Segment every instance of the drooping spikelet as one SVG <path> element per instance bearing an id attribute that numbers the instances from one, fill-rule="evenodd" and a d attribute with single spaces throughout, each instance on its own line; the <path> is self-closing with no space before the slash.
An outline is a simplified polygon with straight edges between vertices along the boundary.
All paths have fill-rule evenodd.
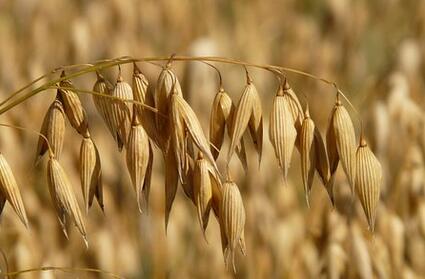
<path id="1" fill-rule="evenodd" d="M 56 158 L 59 158 L 62 150 L 65 133 L 65 116 L 63 106 L 60 100 L 56 99 L 51 105 L 48 110 L 44 118 L 40 133 L 46 137 L 54 154 Z M 44 138 L 40 136 L 38 141 L 37 150 L 37 154 L 36 163 L 40 160 L 43 155 L 47 152 L 48 148 L 48 144 Z"/>
<path id="2" fill-rule="evenodd" d="M 154 98 L 151 91 L 148 91 L 149 84 L 147 79 L 140 70 L 134 62 L 134 64 L 132 83 L 133 92 L 134 100 L 148 106 L 155 108 L 155 103 Z M 149 137 L 155 144 L 159 146 L 158 133 L 156 127 L 156 115 L 154 111 L 148 109 L 141 105 L 134 104 L 141 123 Z"/>
<path id="3" fill-rule="evenodd" d="M 283 172 L 284 180 L 286 180 L 294 146 L 297 136 L 297 132 L 295 128 L 295 125 L 291 110 L 291 106 L 289 102 L 289 98 L 285 97 L 284 92 L 282 87 L 279 88 L 273 102 L 273 105 L 270 117 L 269 138 L 274 148 L 276 157 L 278 161 L 279 165 Z"/>
<path id="4" fill-rule="evenodd" d="M 76 93 L 71 89 L 75 87 L 70 80 L 64 80 L 60 82 L 60 87 L 64 88 L 59 89 L 60 97 L 63 103 L 65 112 L 69 121 L 74 129 L 81 135 L 86 136 L 88 132 L 88 121 L 86 113 L 82 105 L 77 93 Z M 65 77 L 65 73 L 63 70 L 61 77 Z M 69 89 L 62 89 L 67 88 Z"/>
<path id="5" fill-rule="evenodd" d="M 164 155 L 165 167 L 165 231 L 167 232 L 168 223 L 170 214 L 177 190 L 179 175 L 177 170 L 177 166 L 173 152 L 170 150 Z"/>
<path id="6" fill-rule="evenodd" d="M 227 161 L 230 162 L 232 156 L 237 146 L 241 144 L 241 140 L 247 128 L 249 128 L 250 134 L 257 152 L 259 160 L 259 164 L 261 162 L 263 134 L 263 123 L 261 101 L 256 88 L 249 77 L 247 75 L 247 83 L 234 113 L 231 130 L 231 141 L 227 158 Z"/>
<path id="7" fill-rule="evenodd" d="M 163 150 L 167 148 L 169 140 L 170 131 L 170 120 L 165 117 L 169 115 L 170 97 L 171 94 L 176 94 L 182 97 L 182 93 L 179 81 L 173 71 L 171 69 L 169 64 L 167 67 L 163 69 L 158 78 L 155 91 L 155 108 L 158 109 L 158 113 L 156 115 L 156 128 L 159 132 L 158 136 L 159 144 Z"/>
<path id="8" fill-rule="evenodd" d="M 8 201 L 24 225 L 28 228 L 28 221 L 25 209 L 21 195 L 15 178 L 9 165 L 6 160 L 4 156 L 0 152 L 0 216 L 6 201 Z"/>
<path id="9" fill-rule="evenodd" d="M 114 88 L 112 92 L 112 96 L 119 98 L 123 101 L 117 100 L 110 100 L 114 104 L 110 107 L 113 118 L 114 124 L 116 127 L 117 132 L 119 135 L 120 139 L 122 139 L 125 145 L 127 142 L 131 124 L 132 104 L 123 100 L 133 100 L 133 94 L 131 86 L 123 80 L 121 73 L 121 69 L 119 69 L 117 80 Z"/>
<path id="10" fill-rule="evenodd" d="M 143 195 L 143 187 L 145 183 L 146 175 L 148 170 L 150 151 L 149 144 L 149 140 L 148 136 L 143 127 L 138 119 L 136 112 L 133 116 L 133 120 L 131 126 L 130 134 L 128 140 L 126 157 L 127 161 L 127 165 L 130 175 L 132 181 L 133 187 L 136 192 L 137 201 L 138 203 L 139 211 L 142 212 L 143 206 L 142 208 L 144 198 Z"/>
<path id="11" fill-rule="evenodd" d="M 356 175 L 355 186 L 356 192 L 361 203 L 369 224 L 370 230 L 373 231 L 375 222 L 376 210 L 379 201 L 380 193 L 380 189 L 382 181 L 382 168 L 378 160 L 368 146 L 362 134 L 359 146 L 356 153 Z"/>
<path id="12" fill-rule="evenodd" d="M 224 253 L 225 261 L 227 266 L 232 265 L 234 272 L 236 272 L 235 261 L 235 254 L 238 243 L 243 254 L 245 254 L 244 232 L 245 220 L 245 211 L 241 195 L 236 184 L 228 179 L 223 185 L 223 194 L 220 212 L 220 216 L 227 242 Z"/>
<path id="13" fill-rule="evenodd" d="M 90 136 L 88 137 L 83 137 L 81 144 L 80 151 L 80 169 L 81 183 L 86 212 L 88 211 L 92 204 L 94 196 L 96 196 L 98 202 L 103 212 L 104 209 L 103 198 L 102 172 L 101 169 L 101 163 L 99 153 L 95 144 Z"/>
<path id="14" fill-rule="evenodd" d="M 106 124 L 111 134 L 116 142 L 120 151 L 125 143 L 123 137 L 122 139 L 118 131 L 117 121 L 119 123 L 121 120 L 115 118 L 115 114 L 112 112 L 116 109 L 119 109 L 119 107 L 122 103 L 109 97 L 105 97 L 97 95 L 92 95 L 93 101 L 98 112 L 102 117 Z M 93 88 L 93 91 L 106 96 L 112 96 L 113 87 L 101 74 L 97 72 L 97 80 Z"/>
<path id="15" fill-rule="evenodd" d="M 216 95 L 213 102 L 210 119 L 209 133 L 209 137 L 211 145 L 211 151 L 215 160 L 217 158 L 223 143 L 226 127 L 229 138 L 232 129 L 235 107 L 229 95 L 225 92 L 223 88 L 220 88 L 219 92 Z M 247 169 L 247 161 L 244 144 L 243 138 L 241 138 L 241 144 L 236 147 L 236 152 L 245 170 Z"/>
<path id="16" fill-rule="evenodd" d="M 202 152 L 199 152 L 198 157 L 195 163 L 194 169 L 193 180 L 193 189 L 195 201 L 195 204 L 197 208 L 198 218 L 205 237 L 205 231 L 208 224 L 210 211 L 212 207 L 213 197 L 213 188 L 218 186 L 220 182 L 218 178 L 214 175 L 214 171 L 207 160 L 204 159 Z"/>
<path id="17" fill-rule="evenodd" d="M 216 171 L 218 174 L 218 170 L 213 156 L 210 150 L 209 143 L 205 136 L 200 123 L 195 113 L 186 101 L 178 93 L 173 93 L 171 96 L 171 106 L 170 117 L 173 131 L 172 132 L 172 139 L 176 160 L 180 180 L 184 183 L 184 178 L 183 171 L 187 168 L 185 155 L 187 151 L 187 142 L 186 135 L 190 135 L 190 138 L 200 151 L 202 151 L 206 158 Z"/>
<path id="18" fill-rule="evenodd" d="M 305 113 L 305 117 L 302 123 L 300 142 L 301 164 L 302 179 L 304 186 L 305 193 L 307 205 L 309 206 L 309 197 L 313 182 L 314 174 L 315 170 L 316 150 L 314 138 L 315 126 L 314 122 L 311 118 L 307 106 Z"/>
<path id="19" fill-rule="evenodd" d="M 331 176 L 327 188 L 333 189 L 334 175 L 340 159 L 344 170 L 346 174 L 351 187 L 352 193 L 354 193 L 355 177 L 355 152 L 356 148 L 354 127 L 348 112 L 339 99 L 339 94 L 338 92 L 336 103 L 331 115 L 327 135 L 327 147 L 330 169 L 330 174 Z"/>
<path id="20" fill-rule="evenodd" d="M 70 182 L 65 172 L 57 160 L 52 156 L 48 160 L 47 177 L 49 190 L 60 224 L 65 235 L 67 237 L 66 227 L 67 219 L 69 216 L 78 228 L 87 246 L 86 231 L 83 218 Z"/>

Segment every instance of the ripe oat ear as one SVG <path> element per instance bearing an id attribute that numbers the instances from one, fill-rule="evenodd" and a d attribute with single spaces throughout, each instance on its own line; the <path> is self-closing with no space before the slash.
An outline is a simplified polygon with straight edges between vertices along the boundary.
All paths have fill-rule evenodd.
<path id="1" fill-rule="evenodd" d="M 86 229 L 84 223 L 83 218 L 70 182 L 65 172 L 59 163 L 54 157 L 50 157 L 48 162 L 47 175 L 49 190 L 60 223 L 65 236 L 67 236 L 66 228 L 67 216 L 69 216 L 77 227 L 84 240 L 86 245 L 88 246 L 86 235 Z"/>
<path id="2" fill-rule="evenodd" d="M 256 88 L 248 76 L 247 86 L 246 84 L 244 91 L 241 96 L 233 116 L 231 128 L 231 141 L 227 158 L 227 162 L 229 163 L 233 154 L 238 147 L 243 145 L 241 141 L 246 130 L 249 126 L 251 136 L 259 158 L 259 163 L 261 162 L 262 150 L 263 124 L 261 102 Z M 242 163 L 244 164 L 244 159 L 241 159 Z"/>
<path id="3" fill-rule="evenodd" d="M 224 241 L 222 237 L 222 243 L 226 244 L 224 251 L 225 262 L 228 268 L 233 267 L 233 270 L 236 274 L 235 259 L 236 246 L 239 245 L 243 253 L 245 245 L 244 240 L 245 211 L 241 195 L 237 185 L 228 179 L 223 185 L 223 194 L 220 213 L 221 222 L 225 236 Z"/>
<path id="4" fill-rule="evenodd" d="M 300 142 L 301 164 L 302 179 L 304 186 L 305 196 L 308 207 L 309 205 L 309 197 L 313 182 L 314 174 L 315 170 L 316 154 L 316 148 L 314 138 L 314 133 L 316 128 L 314 123 L 310 116 L 307 105 L 305 113 L 305 117 L 302 123 Z"/>
<path id="5" fill-rule="evenodd" d="M 177 165 L 174 154 L 170 149 L 164 156 L 165 166 L 165 231 L 167 232 L 168 223 L 170 214 L 175 197 L 177 189 L 179 176 L 177 169 Z"/>
<path id="6" fill-rule="evenodd" d="M 272 110 L 270 116 L 269 138 L 273 146 L 278 163 L 282 171 L 285 183 L 286 184 L 288 169 L 289 169 L 293 151 L 297 136 L 297 132 L 295 128 L 295 125 L 291 110 L 291 106 L 288 98 L 286 97 L 282 87 L 279 87 L 275 97 L 274 97 Z"/>
<path id="7" fill-rule="evenodd" d="M 18 216 L 23 224 L 28 228 L 28 221 L 25 209 L 21 195 L 15 178 L 11 169 L 4 156 L 0 152 L 0 216 L 6 201 L 8 201 L 12 207 L 15 212 Z"/>
<path id="8" fill-rule="evenodd" d="M 82 190 L 85 206 L 86 214 L 90 208 L 94 197 L 95 195 L 103 212 L 104 208 L 103 201 L 103 194 L 101 172 L 101 166 L 99 154 L 96 146 L 90 136 L 82 139 L 80 150 L 80 168 L 81 184 Z"/>
<path id="9" fill-rule="evenodd" d="M 328 184 L 330 177 L 330 168 L 324 141 L 317 127 L 315 127 L 314 132 L 314 136 L 315 158 L 315 166 L 316 170 L 318 173 L 322 183 L 325 188 L 327 189 L 328 195 L 330 199 L 332 204 L 333 204 L 333 196 L 331 196 L 331 189 L 328 190 L 326 187 Z"/>
<path id="10" fill-rule="evenodd" d="M 356 172 L 355 189 L 364 211 L 371 231 L 373 232 L 375 223 L 376 211 L 380 195 L 380 189 L 382 182 L 382 169 L 381 165 L 373 153 L 368 146 L 362 134 L 361 136 L 359 145 L 356 152 Z"/>
<path id="11" fill-rule="evenodd" d="M 126 159 L 127 165 L 131 179 L 136 195 L 139 210 L 142 214 L 143 208 L 143 198 L 144 200 L 143 190 L 147 173 L 148 171 L 150 156 L 150 151 L 149 140 L 148 136 L 143 127 L 138 119 L 136 112 L 133 116 L 133 120 L 131 126 L 127 144 Z"/>
<path id="12" fill-rule="evenodd" d="M 334 204 L 334 197 L 333 190 L 335 175 L 335 173 L 338 167 L 339 161 L 339 156 L 336 145 L 336 138 L 334 128 L 334 117 L 336 109 L 335 106 L 332 110 L 329 120 L 328 126 L 326 134 L 326 139 L 327 155 L 329 163 L 329 168 L 330 174 L 329 179 L 325 185 L 325 187 L 331 200 L 332 204 Z"/>
<path id="13" fill-rule="evenodd" d="M 80 134 L 84 136 L 88 135 L 88 121 L 86 113 L 82 105 L 77 93 L 73 91 L 74 86 L 70 80 L 64 79 L 66 80 L 61 81 L 59 85 L 64 88 L 58 89 L 59 94 L 64 106 L 65 113 L 72 127 Z M 60 77 L 65 77 L 65 72 L 63 71 Z"/>
<path id="14" fill-rule="evenodd" d="M 50 106 L 44 118 L 40 133 L 45 136 L 50 144 L 52 151 L 55 155 L 59 159 L 62 151 L 65 134 L 65 115 L 62 103 L 57 97 L 56 99 Z M 38 141 L 36 158 L 35 162 L 36 166 L 46 152 L 47 152 L 48 148 L 46 141 L 40 136 Z"/>

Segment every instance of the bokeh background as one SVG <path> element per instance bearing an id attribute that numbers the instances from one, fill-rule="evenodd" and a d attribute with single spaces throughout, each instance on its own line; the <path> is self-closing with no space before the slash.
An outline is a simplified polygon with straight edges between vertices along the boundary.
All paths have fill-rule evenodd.
<path id="1" fill-rule="evenodd" d="M 205 243 L 198 223 L 195 208 L 179 188 L 166 235 L 164 228 L 164 183 L 162 158 L 156 150 L 149 214 L 139 214 L 123 155 L 119 152 L 89 96 L 81 96 L 89 118 L 91 133 L 100 151 L 104 178 L 105 215 L 95 205 L 85 218 L 88 231 L 89 249 L 85 247 L 76 230 L 70 225 L 70 241 L 65 240 L 57 221 L 47 188 L 45 161 L 37 167 L 33 165 L 38 135 L 2 128 L 0 134 L 0 150 L 8 160 L 18 180 L 30 221 L 27 231 L 8 204 L 2 212 L 0 224 L 0 249 L 6 254 L 9 271 L 43 266 L 94 267 L 130 278 L 304 278 L 425 278 L 425 175 L 424 154 L 425 0 L 359 0 L 289 1 L 162 0 L 136 1 L 0 0 L 0 95 L 2 99 L 40 75 L 62 65 L 90 62 L 127 55 L 137 57 L 178 55 L 211 55 L 229 57 L 260 64 L 264 63 L 296 68 L 336 82 L 356 107 L 357 112 L 348 106 L 358 135 L 360 131 L 359 119 L 363 120 L 367 138 L 385 170 L 375 234 L 370 233 L 358 201 L 350 206 L 350 192 L 344 173 L 339 169 L 335 188 L 336 208 L 332 209 L 325 191 L 316 176 L 310 208 L 305 203 L 301 178 L 299 153 L 294 151 L 288 186 L 283 185 L 266 128 L 264 134 L 264 159 L 259 169 L 252 147 L 248 143 L 249 171 L 246 175 L 236 159 L 232 161 L 233 177 L 241 189 L 247 216 L 245 232 L 247 257 L 237 256 L 237 276 L 226 271 L 221 250 L 219 226 L 212 216 Z M 216 73 L 205 64 L 176 62 L 172 66 L 182 83 L 184 93 L 208 132 L 209 108 L 219 85 Z M 324 136 L 336 91 L 325 83 L 288 73 L 288 79 L 304 106 L 308 102 L 312 116 Z M 55 91 L 47 91 L 36 96 L 1 116 L 1 122 L 39 130 L 43 117 L 55 95 Z M 80 137 L 68 124 L 62 164 L 70 177 L 81 206 L 82 199 L 78 169 Z M 267 128 L 268 116 L 278 83 L 271 73 L 248 68 L 262 98 Z M 245 84 L 244 69 L 238 66 L 216 64 L 222 73 L 225 87 L 236 102 Z M 21 275 L 17 278 L 109 278 L 105 276 L 81 272 L 65 273 L 57 271 Z M 141 63 L 140 67 L 154 87 L 160 67 Z M 95 74 L 72 80 L 77 87 L 90 90 L 95 82 Z M 104 75 L 114 82 L 118 69 L 104 70 Z M 124 78 L 130 83 L 132 67 L 123 66 Z M 2 259 L 0 269 L 7 270 Z M 222 168 L 224 155 L 218 159 Z"/>

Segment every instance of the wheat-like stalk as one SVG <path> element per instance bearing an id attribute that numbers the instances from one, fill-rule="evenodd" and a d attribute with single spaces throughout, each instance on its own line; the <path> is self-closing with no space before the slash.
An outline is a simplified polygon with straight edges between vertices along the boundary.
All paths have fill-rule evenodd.
<path id="1" fill-rule="evenodd" d="M 356 153 L 355 129 L 349 113 L 342 104 L 341 97 L 345 98 L 348 105 L 354 108 L 335 83 L 298 70 L 272 65 L 260 65 L 219 57 L 197 57 L 173 56 L 134 59 L 129 57 L 110 59 L 79 67 L 71 65 L 57 68 L 53 73 L 62 72 L 59 77 L 48 80 L 34 89 L 29 90 L 30 86 L 40 83 L 47 75 L 42 76 L 20 90 L 13 93 L 0 104 L 0 114 L 5 113 L 29 98 L 52 87 L 58 90 L 57 97 L 48 110 L 41 130 L 37 153 L 39 158 L 49 149 L 47 176 L 52 200 L 65 234 L 67 218 L 71 218 L 82 235 L 86 239 L 86 227 L 76 198 L 66 174 L 59 161 L 65 132 L 65 114 L 72 127 L 82 136 L 80 155 L 81 186 L 86 210 L 90 207 L 95 196 L 103 210 L 101 157 L 89 131 L 89 120 L 78 95 L 82 93 L 91 94 L 98 113 L 104 120 L 119 149 L 125 149 L 127 165 L 140 211 L 147 209 L 153 162 L 153 147 L 159 148 L 163 155 L 165 168 L 165 226 L 168 222 L 179 183 L 196 208 L 198 218 L 204 235 L 209 221 L 209 212 L 213 210 L 220 226 L 222 245 L 226 263 L 235 269 L 235 250 L 238 245 L 245 254 L 244 230 L 246 214 L 239 188 L 230 178 L 230 161 L 236 152 L 247 171 L 247 159 L 243 137 L 248 129 L 260 163 L 263 150 L 263 99 L 249 75 L 247 66 L 269 71 L 278 77 L 280 84 L 271 106 L 269 136 L 280 168 L 286 181 L 295 146 L 300 151 L 302 179 L 308 204 L 314 173 L 317 172 L 333 203 L 334 197 L 333 193 L 335 174 L 340 160 L 352 189 L 358 194 L 372 231 L 374 226 L 381 181 L 381 166 L 362 138 Z M 236 106 L 223 88 L 220 70 L 211 64 L 219 74 L 220 84 L 211 109 L 208 139 L 196 114 L 184 97 L 184 91 L 172 67 L 175 61 L 194 61 L 223 63 L 244 66 L 247 78 L 245 87 Z M 323 82 L 335 88 L 337 93 L 335 106 L 331 112 L 325 143 L 306 105 L 304 110 L 294 91 L 289 85 L 286 73 L 294 73 Z M 2 162 L 0 201 L 1 208 L 7 199 L 26 225 L 27 220 L 20 195 L 8 165 Z M 166 61 L 153 90 L 148 91 L 150 84 L 136 62 Z M 216 162 L 224 141 L 227 128 L 230 146 L 227 155 L 227 173 L 224 180 Z M 70 81 L 75 78 L 96 71 L 97 78 L 92 90 L 79 89 Z M 100 70 L 119 65 L 119 73 L 114 86 L 101 75 Z M 328 247 L 327 261 L 339 261 L 340 245 L 335 243 Z M 133 63 L 133 74 L 131 83 L 127 83 L 121 73 L 121 66 Z M 336 274 L 341 271 L 336 269 L 329 272 Z"/>

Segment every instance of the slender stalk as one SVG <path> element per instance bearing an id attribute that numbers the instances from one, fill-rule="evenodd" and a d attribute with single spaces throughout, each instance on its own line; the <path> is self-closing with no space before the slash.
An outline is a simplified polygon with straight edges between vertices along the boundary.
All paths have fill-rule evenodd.
<path id="1" fill-rule="evenodd" d="M 267 70 L 275 69 L 300 75 L 320 81 L 337 88 L 336 83 L 323 78 L 321 78 L 306 72 L 292 68 L 273 65 L 251 63 L 229 58 L 209 56 L 173 56 L 171 57 L 156 57 L 134 58 L 127 56 L 125 56 L 113 59 L 107 59 L 98 61 L 93 64 L 86 64 L 62 66 L 52 71 L 54 73 L 61 69 L 70 69 L 83 66 L 84 68 L 67 75 L 51 80 L 17 99 L 13 101 L 10 100 L 21 93 L 33 84 L 47 76 L 47 75 L 41 77 L 19 90 L 13 93 L 6 99 L 0 103 L 0 115 L 31 97 L 66 79 L 71 79 L 82 75 L 118 65 L 120 65 L 137 62 L 169 61 L 193 61 L 214 62 L 251 67 Z M 349 99 L 341 92 L 345 99 Z"/>
<path id="2" fill-rule="evenodd" d="M 44 266 L 46 267 L 32 268 L 23 270 L 4 273 L 2 271 L 0 274 L 4 275 L 5 276 L 13 276 L 20 275 L 26 273 L 36 272 L 51 271 L 73 272 L 89 272 L 107 275 L 113 278 L 120 279 L 125 279 L 125 277 L 117 275 L 111 272 L 105 271 L 99 269 L 91 268 L 74 268 L 62 267 Z"/>

